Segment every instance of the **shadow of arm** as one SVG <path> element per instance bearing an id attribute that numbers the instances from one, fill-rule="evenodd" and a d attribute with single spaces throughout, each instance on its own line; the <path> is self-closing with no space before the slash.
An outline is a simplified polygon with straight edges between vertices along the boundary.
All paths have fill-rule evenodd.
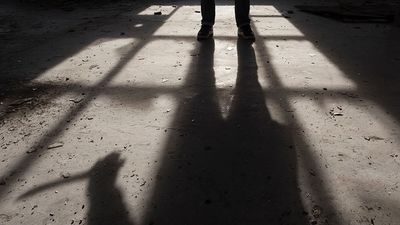
<path id="1" fill-rule="evenodd" d="M 57 179 L 57 180 L 46 183 L 32 189 L 19 196 L 18 199 L 19 200 L 23 199 L 44 191 L 48 189 L 52 188 L 68 183 L 76 182 L 81 180 L 84 179 L 89 176 L 90 172 L 91 171 L 87 171 L 80 173 L 70 177 L 71 178 Z"/>

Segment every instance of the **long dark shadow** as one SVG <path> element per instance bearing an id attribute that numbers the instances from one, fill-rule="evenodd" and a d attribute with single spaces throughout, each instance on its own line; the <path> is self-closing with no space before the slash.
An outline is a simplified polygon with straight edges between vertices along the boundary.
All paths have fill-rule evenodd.
<path id="1" fill-rule="evenodd" d="M 319 171 L 316 173 L 320 174 L 321 169 L 317 162 L 317 160 L 310 151 L 312 150 L 303 136 L 296 136 L 294 131 L 301 129 L 302 126 L 295 117 L 291 118 L 289 114 L 283 111 L 282 110 L 281 114 L 285 117 L 285 121 L 290 121 L 289 127 L 286 132 L 292 136 L 294 143 L 293 147 L 296 153 L 300 155 L 302 160 L 307 161 L 302 164 L 307 168 L 303 168 L 303 170 L 310 171 Z M 308 182 L 312 187 L 314 193 L 312 200 L 317 207 L 324 206 L 324 214 L 319 217 L 318 220 L 327 220 L 328 217 L 330 223 L 335 224 L 340 224 L 340 220 L 337 214 L 337 211 L 331 200 L 332 200 L 328 189 L 322 181 L 323 177 L 319 177 L 316 179 L 307 179 L 303 182 Z M 271 83 L 274 90 L 278 90 L 284 87 L 278 75 L 275 70 L 274 66 L 268 63 L 271 56 L 268 51 L 264 42 L 260 41 L 260 40 L 256 42 L 256 51 L 259 53 L 263 67 L 266 70 L 267 78 Z M 281 107 L 292 112 L 295 110 L 289 102 L 289 97 L 294 97 L 290 95 L 287 95 L 286 91 L 281 92 L 283 93 L 276 92 L 274 97 L 280 100 Z M 258 35 L 258 31 L 256 26 L 254 30 L 257 37 Z"/>
<path id="2" fill-rule="evenodd" d="M 297 176 L 296 152 L 291 148 L 292 138 L 287 129 L 272 120 L 265 104 L 265 96 L 259 83 L 255 53 L 250 41 L 239 40 L 237 44 L 238 54 L 238 71 L 235 90 L 231 93 L 225 92 L 232 100 L 227 118 L 223 118 L 218 101 L 218 94 L 215 86 L 214 67 L 214 40 L 199 43 L 199 55 L 197 61 L 192 63 L 184 85 L 192 87 L 186 95 L 193 97 L 182 99 L 172 126 L 183 128 L 182 133 L 170 135 L 162 156 L 162 164 L 157 174 L 158 179 L 153 196 L 149 201 L 144 224 L 282 224 L 294 224 L 303 225 L 307 224 L 297 185 Z"/>
<path id="3" fill-rule="evenodd" d="M 235 163 L 236 174 L 240 174 L 239 178 L 235 176 L 236 181 L 232 186 L 238 189 L 235 195 L 240 205 L 234 213 L 247 219 L 235 224 L 308 224 L 304 212 L 297 181 L 297 162 L 296 151 L 293 147 L 293 138 L 290 128 L 279 124 L 272 119 L 266 105 L 266 99 L 265 94 L 258 80 L 258 68 L 254 49 L 249 42 L 239 39 L 237 44 L 238 52 L 238 72 L 235 89 L 227 122 L 233 135 L 230 139 L 231 149 L 235 150 L 234 154 L 229 154 Z"/>

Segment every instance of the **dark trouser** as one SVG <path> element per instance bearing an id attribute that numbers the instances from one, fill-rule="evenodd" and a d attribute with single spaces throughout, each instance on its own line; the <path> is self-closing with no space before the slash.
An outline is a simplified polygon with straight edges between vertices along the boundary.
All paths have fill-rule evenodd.
<path id="1" fill-rule="evenodd" d="M 236 24 L 239 28 L 240 27 L 244 25 L 249 25 L 250 23 L 249 13 L 250 9 L 250 0 L 235 0 L 235 14 Z M 213 26 L 215 22 L 215 0 L 201 0 L 201 4 L 202 22 L 201 20 L 202 25 L 208 25 Z"/>

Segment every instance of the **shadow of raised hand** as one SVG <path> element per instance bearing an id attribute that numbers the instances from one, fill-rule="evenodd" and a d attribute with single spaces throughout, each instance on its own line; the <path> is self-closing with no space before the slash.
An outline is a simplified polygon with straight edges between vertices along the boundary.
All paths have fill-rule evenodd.
<path id="1" fill-rule="evenodd" d="M 90 204 L 88 212 L 88 225 L 133 225 L 132 219 L 129 217 L 129 213 L 124 203 L 120 189 L 116 186 L 116 182 L 119 170 L 123 167 L 124 161 L 120 156 L 120 154 L 114 152 L 99 160 L 90 170 L 74 175 L 67 179 L 57 180 L 44 184 L 29 191 L 20 196 L 19 199 L 26 198 L 36 194 L 61 185 L 78 181 L 85 179 L 89 180 L 87 191 L 89 203 Z"/>

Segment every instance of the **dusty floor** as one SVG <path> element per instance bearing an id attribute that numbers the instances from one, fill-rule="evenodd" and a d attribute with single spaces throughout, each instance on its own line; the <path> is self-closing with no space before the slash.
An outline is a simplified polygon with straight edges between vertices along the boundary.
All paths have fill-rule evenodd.
<path id="1" fill-rule="evenodd" d="M 294 9 L 296 4 L 316 2 L 280 1 L 254 1 L 251 12 L 257 40 L 254 44 L 237 39 L 232 2 L 219 2 L 214 40 L 199 43 L 195 39 L 200 19 L 198 1 L 124 2 L 78 7 L 69 5 L 61 9 L 2 4 L 0 38 L 1 43 L 0 126 L 1 161 L 0 166 L 0 224 L 90 224 L 180 224 L 299 224 L 400 224 L 400 100 L 400 28 L 390 24 L 360 24 L 344 23 L 304 13 Z"/>

